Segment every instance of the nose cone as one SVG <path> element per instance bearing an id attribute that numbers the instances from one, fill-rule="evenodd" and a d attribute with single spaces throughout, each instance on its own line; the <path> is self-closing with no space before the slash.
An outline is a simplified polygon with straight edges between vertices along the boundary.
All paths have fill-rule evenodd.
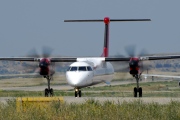
<path id="1" fill-rule="evenodd" d="M 137 67 L 138 65 L 138 61 L 130 61 L 129 63 L 130 67 Z"/>
<path id="2" fill-rule="evenodd" d="M 132 66 L 134 65 L 134 62 L 130 62 L 129 65 Z"/>
<path id="3" fill-rule="evenodd" d="M 40 68 L 43 68 L 48 67 L 49 64 L 45 62 L 40 62 L 39 65 Z"/>
<path id="4" fill-rule="evenodd" d="M 72 86 L 73 87 L 83 87 L 89 85 L 89 83 L 92 83 L 92 80 L 93 74 L 89 72 L 85 72 L 73 71 L 75 72 L 68 71 L 70 72 L 66 72 L 66 77 L 68 84 Z"/>

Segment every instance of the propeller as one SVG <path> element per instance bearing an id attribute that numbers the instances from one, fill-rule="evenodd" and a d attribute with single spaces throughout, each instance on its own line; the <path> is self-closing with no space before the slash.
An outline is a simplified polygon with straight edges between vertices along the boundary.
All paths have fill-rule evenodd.
<path id="1" fill-rule="evenodd" d="M 33 48 L 27 53 L 27 57 L 40 57 L 36 49 L 34 48 Z"/>
<path id="2" fill-rule="evenodd" d="M 136 45 L 127 45 L 129 46 L 125 46 L 124 49 L 126 53 L 126 55 L 122 55 L 118 53 L 114 56 L 117 57 L 127 57 L 131 58 L 135 57 L 137 58 L 143 56 L 147 56 L 148 53 L 146 49 L 142 49 L 137 55 L 136 52 Z M 115 72 L 122 72 L 123 76 L 124 79 L 129 78 L 129 74 L 126 73 L 129 73 L 129 61 L 125 61 L 127 62 L 112 62 L 112 64 L 115 70 Z M 144 64 L 142 60 L 140 63 L 139 61 L 140 69 L 141 67 L 141 71 L 142 73 L 144 69 L 145 71 L 148 67 L 148 64 Z M 121 77 L 122 79 L 122 74 Z"/>
<path id="3" fill-rule="evenodd" d="M 112 65 L 114 69 L 115 73 L 114 79 L 120 80 L 118 79 L 121 78 L 122 80 L 129 79 L 131 76 L 128 74 L 127 73 L 129 72 L 128 65 L 128 61 L 121 61 L 117 62 L 118 61 L 114 62 L 111 62 Z M 126 56 L 121 54 L 117 52 L 115 55 L 111 56 L 112 57 L 126 57 Z"/>
<path id="4" fill-rule="evenodd" d="M 114 62 L 111 62 L 111 64 L 112 64 L 115 71 L 116 72 L 128 72 L 128 61 L 121 61 L 117 62 L 118 61 Z M 114 55 L 110 57 L 127 57 L 119 53 L 117 53 Z"/>
<path id="5" fill-rule="evenodd" d="M 50 58 L 52 54 L 53 50 L 52 48 L 45 46 L 42 47 L 42 52 L 41 53 L 43 54 L 38 54 L 37 50 L 34 48 L 29 51 L 27 57 L 43 58 Z M 56 63 L 56 64 L 53 62 L 51 62 L 52 69 L 50 70 L 52 70 L 51 73 L 55 73 L 54 72 L 59 70 L 60 71 L 59 67 L 60 69 L 65 68 L 64 65 L 66 66 L 64 63 L 60 62 Z M 32 64 L 30 63 L 31 64 L 27 67 L 34 69 L 38 69 L 38 72 L 37 72 L 39 76 L 40 69 L 38 65 L 40 64 L 36 62 L 32 62 Z M 53 75 L 52 77 L 51 75 L 52 79 L 50 80 L 53 80 Z M 57 71 L 56 73 L 58 74 Z"/>
<path id="6" fill-rule="evenodd" d="M 145 56 L 149 55 L 148 54 L 147 50 L 143 48 L 137 55 L 136 52 L 136 45 L 128 45 L 130 46 L 126 46 L 125 49 L 127 55 L 132 58 L 135 57 L 139 58 L 140 57 Z M 144 63 L 142 60 L 139 64 L 142 72 L 148 68 L 148 64 L 144 64 Z"/>
<path id="7" fill-rule="evenodd" d="M 43 58 L 47 58 L 50 57 L 51 53 L 52 55 L 53 49 L 52 48 L 45 46 L 43 46 L 42 49 L 42 56 Z"/>
<path id="8" fill-rule="evenodd" d="M 29 51 L 27 55 L 27 57 L 34 57 L 37 58 L 35 57 L 40 58 L 38 57 L 46 58 L 50 57 L 53 51 L 53 49 L 49 47 L 45 46 L 43 46 L 42 49 L 42 54 L 41 55 L 39 54 L 38 53 L 36 49 L 34 48 Z"/>
<path id="9" fill-rule="evenodd" d="M 125 48 L 124 48 L 126 53 L 128 56 L 129 57 L 137 57 L 144 56 L 148 55 L 148 53 L 146 49 L 142 49 L 137 55 L 136 52 L 136 45 L 127 45 L 129 46 L 125 46 Z"/>
<path id="10" fill-rule="evenodd" d="M 136 46 L 134 45 L 128 45 L 130 46 L 125 46 L 125 48 L 124 48 L 126 53 L 128 57 L 135 57 Z"/>
<path id="11" fill-rule="evenodd" d="M 39 54 L 38 53 L 36 49 L 34 48 L 33 48 L 27 53 L 27 57 L 42 58 L 47 58 L 51 56 L 53 49 L 49 47 L 45 46 L 43 46 L 42 49 L 42 54 L 41 55 Z M 40 63 L 34 62 L 26 62 L 24 66 L 25 67 L 27 68 L 25 69 L 32 69 L 33 72 L 39 74 L 39 69 L 38 64 Z"/>

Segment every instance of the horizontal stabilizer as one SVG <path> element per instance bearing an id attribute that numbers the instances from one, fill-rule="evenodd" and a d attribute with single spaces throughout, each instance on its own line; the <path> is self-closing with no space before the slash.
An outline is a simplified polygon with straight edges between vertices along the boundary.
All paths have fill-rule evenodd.
<path id="1" fill-rule="evenodd" d="M 111 22 L 122 22 L 135 21 L 151 21 L 151 19 L 110 19 Z M 64 22 L 104 22 L 104 19 L 93 19 L 91 20 L 64 20 Z"/>

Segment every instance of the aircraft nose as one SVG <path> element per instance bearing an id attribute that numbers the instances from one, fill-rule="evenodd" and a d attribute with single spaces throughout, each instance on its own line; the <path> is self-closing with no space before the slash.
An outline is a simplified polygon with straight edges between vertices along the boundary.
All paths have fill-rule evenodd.
<path id="1" fill-rule="evenodd" d="M 67 80 L 70 85 L 74 87 L 80 87 L 86 85 L 87 81 L 91 80 L 91 78 L 89 74 L 87 74 L 80 72 L 67 72 L 66 75 Z"/>

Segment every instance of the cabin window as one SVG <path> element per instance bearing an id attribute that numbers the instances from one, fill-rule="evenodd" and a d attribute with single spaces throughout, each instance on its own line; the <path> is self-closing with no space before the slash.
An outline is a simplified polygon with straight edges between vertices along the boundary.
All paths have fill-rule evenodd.
<path id="1" fill-rule="evenodd" d="M 70 71 L 77 71 L 77 67 L 71 67 Z"/>
<path id="2" fill-rule="evenodd" d="M 81 71 L 87 71 L 85 66 L 81 66 L 81 68 L 80 66 L 78 70 Z"/>

